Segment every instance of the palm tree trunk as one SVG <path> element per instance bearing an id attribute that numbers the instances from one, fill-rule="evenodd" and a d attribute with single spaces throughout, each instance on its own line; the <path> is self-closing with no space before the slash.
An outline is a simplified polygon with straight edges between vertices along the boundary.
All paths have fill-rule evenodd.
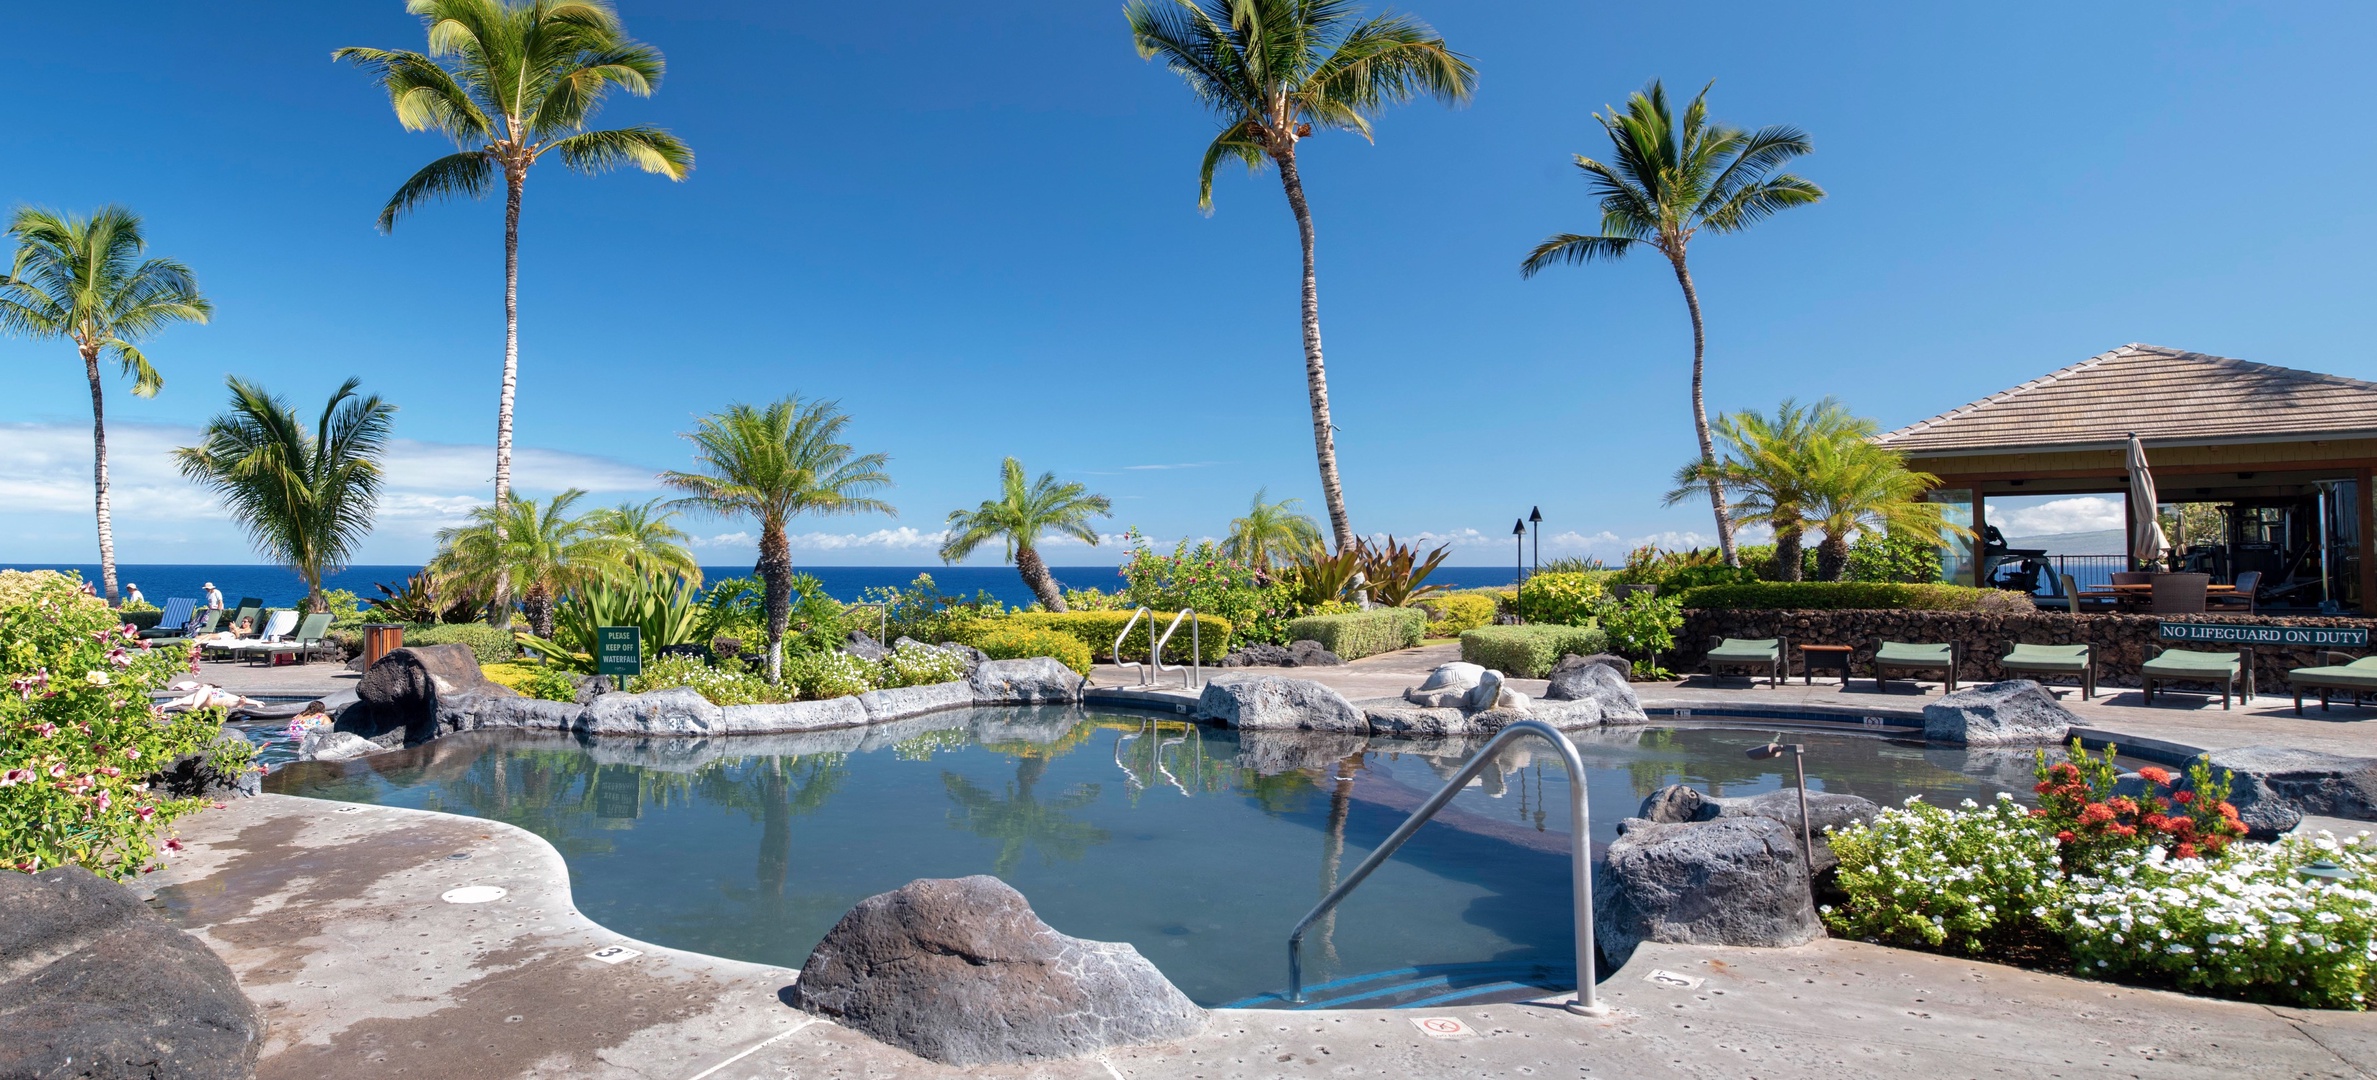
<path id="1" fill-rule="evenodd" d="M 1299 228 L 1303 264 L 1301 317 L 1314 440 L 1324 499 L 1338 551 L 1350 550 L 1356 540 L 1343 497 L 1335 451 L 1318 315 L 1314 227 L 1291 148 L 1287 153 L 1276 156 L 1285 192 Z"/>
<path id="2" fill-rule="evenodd" d="M 1692 409 L 1697 439 L 1703 465 L 1713 474 L 1716 463 L 1704 396 L 1704 366 L 1705 334 L 1703 320 L 1694 285 L 1680 250 L 1670 259 L 1686 300 L 1692 323 L 1694 348 L 1691 382 Z M 1708 489 L 1715 517 L 1721 555 L 1728 566 L 1739 566 L 1728 505 L 1721 486 L 1711 483 Z"/>
<path id="3" fill-rule="evenodd" d="M 97 361 L 97 346 L 85 345 L 80 348 L 90 386 L 93 412 L 95 457 L 94 480 L 96 515 L 103 594 L 111 605 L 118 600 L 118 587 L 113 536 L 109 478 L 104 421 L 103 384 Z"/>
<path id="4" fill-rule="evenodd" d="M 770 684 L 780 684 L 783 665 L 783 640 L 788 630 L 791 565 L 788 540 L 782 521 L 763 521 L 763 530 L 756 569 L 763 582 L 763 600 L 767 637 L 766 677 Z"/>
<path id="5" fill-rule="evenodd" d="M 1028 545 L 1018 545 L 1015 561 L 1021 578 L 1048 611 L 1058 613 L 1066 612 L 1067 608 L 1056 582 L 1036 550 Z"/>
<path id="6" fill-rule="evenodd" d="M 512 432 L 518 357 L 518 228 L 525 178 L 524 170 L 507 166 L 507 199 L 505 225 L 505 293 L 506 345 L 500 393 L 496 445 L 495 504 L 499 512 L 508 501 L 511 485 Z M 511 615 L 509 569 L 498 564 L 490 610 L 495 627 L 507 626 Z M 500 515 L 493 524 L 499 549 L 506 539 Z"/>
<path id="7" fill-rule="evenodd" d="M 1779 581 L 1796 582 L 1804 580 L 1803 532 L 1798 526 L 1776 530 L 1775 537 L 1774 573 Z"/>
<path id="8" fill-rule="evenodd" d="M 1828 531 L 1818 547 L 1818 574 L 1820 581 L 1835 582 L 1842 580 L 1848 565 L 1850 548 L 1848 528 L 1835 531 Z"/>

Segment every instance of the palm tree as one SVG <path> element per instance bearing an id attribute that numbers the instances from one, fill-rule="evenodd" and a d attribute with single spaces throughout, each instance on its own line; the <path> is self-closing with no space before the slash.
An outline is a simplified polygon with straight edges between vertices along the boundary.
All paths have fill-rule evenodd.
<path id="1" fill-rule="evenodd" d="M 676 512 L 663 506 L 663 499 L 653 499 L 640 504 L 629 503 L 593 510 L 587 516 L 587 525 L 596 535 L 612 539 L 620 546 L 620 556 L 631 571 L 644 575 L 673 574 L 698 587 L 702 582 L 702 573 L 694 556 L 685 545 L 691 537 L 671 523 Z"/>
<path id="2" fill-rule="evenodd" d="M 133 382 L 134 396 L 154 397 L 163 381 L 137 343 L 176 322 L 207 323 L 213 305 L 200 294 L 194 275 L 181 263 L 167 258 L 140 259 L 147 246 L 139 218 L 126 208 L 107 205 L 86 218 L 27 207 L 16 211 L 7 230 L 17 245 L 8 274 L 0 277 L 0 330 L 39 339 L 66 339 L 73 343 L 82 360 L 91 394 L 94 423 L 94 488 L 103 593 L 112 604 L 118 596 L 100 357 L 107 354 Z"/>
<path id="3" fill-rule="evenodd" d="M 524 583 L 521 606 L 536 636 L 552 637 L 555 605 L 561 596 L 580 585 L 621 575 L 628 565 L 619 540 L 595 532 L 587 518 L 570 513 L 587 492 L 572 487 L 541 504 L 533 499 L 517 499 L 506 503 L 473 508 L 470 524 L 438 531 L 439 550 L 429 565 L 430 572 L 474 595 L 490 595 L 496 582 Z M 493 613 L 494 625 L 505 626 L 510 618 L 507 603 Z"/>
<path id="4" fill-rule="evenodd" d="M 381 466 L 397 408 L 375 396 L 359 397 L 359 379 L 349 378 L 328 399 L 310 433 L 290 405 L 235 377 L 226 380 L 232 397 L 230 410 L 209 422 L 199 445 L 174 450 L 182 475 L 212 490 L 246 531 L 257 551 L 296 572 L 307 585 L 310 611 L 328 611 L 321 587 L 322 576 L 342 570 L 370 531 L 383 478 Z"/>
<path id="5" fill-rule="evenodd" d="M 1233 520 L 1224 547 L 1226 556 L 1265 571 L 1297 552 L 1308 550 L 1321 541 L 1321 533 L 1312 518 L 1297 511 L 1301 500 L 1292 498 L 1268 503 L 1266 489 L 1259 489 L 1253 498 L 1247 515 Z"/>
<path id="6" fill-rule="evenodd" d="M 400 187 L 379 214 L 380 231 L 391 232 L 399 218 L 431 200 L 487 194 L 500 171 L 505 189 L 505 345 L 497 424 L 495 503 L 499 508 L 510 500 L 512 428 L 518 361 L 518 230 L 524 186 L 530 168 L 549 153 L 574 171 L 593 176 L 626 165 L 681 181 L 694 166 L 691 149 L 663 129 L 647 125 L 586 131 L 612 89 L 647 97 L 657 89 L 666 64 L 658 50 L 627 37 L 616 14 L 605 0 L 407 0 L 405 9 L 425 23 L 429 52 L 352 47 L 334 50 L 333 60 L 352 62 L 378 79 L 405 130 L 438 132 L 453 141 L 458 151 L 427 164 Z M 509 581 L 499 577 L 493 583 L 497 611 L 509 610 Z"/>
<path id="7" fill-rule="evenodd" d="M 1772 529 L 1775 543 L 1774 573 L 1779 580 L 1796 581 L 1803 579 L 1803 539 L 1812 492 L 1817 446 L 1862 440 L 1872 434 L 1872 425 L 1855 419 L 1837 400 L 1828 397 L 1810 409 L 1786 399 L 1771 418 L 1752 409 L 1717 418 L 1713 427 L 1726 452 L 1714 466 L 1694 461 L 1678 470 L 1675 488 L 1664 499 L 1671 506 L 1705 490 L 1713 482 L 1729 493 L 1730 519 L 1737 526 L 1763 525 Z"/>
<path id="8" fill-rule="evenodd" d="M 1058 585 L 1035 547 L 1044 533 L 1055 531 L 1095 546 L 1101 538 L 1089 521 L 1093 515 L 1111 517 L 1111 502 L 1106 496 L 1089 494 L 1081 482 L 1058 482 L 1053 472 L 1044 473 L 1027 486 L 1025 470 L 1016 458 L 1004 459 L 1000 497 L 983 501 L 974 511 L 952 510 L 947 519 L 947 539 L 938 553 L 945 563 L 955 563 L 995 536 L 1004 542 L 1004 560 L 1015 564 L 1021 578 L 1048 611 L 1063 613 L 1067 610 Z"/>
<path id="9" fill-rule="evenodd" d="M 1602 219 L 1599 234 L 1556 234 L 1535 247 L 1521 265 L 1526 278 L 1556 263 L 1578 264 L 1620 258 L 1639 245 L 1649 245 L 1668 260 L 1688 306 L 1693 332 L 1691 406 L 1702 466 L 1715 469 L 1716 459 L 1704 398 L 1705 327 L 1687 259 L 1687 243 L 1702 229 L 1718 234 L 1739 232 L 1781 210 L 1819 201 L 1825 193 L 1810 181 L 1776 170 L 1812 149 L 1807 134 L 1787 126 L 1765 127 L 1753 133 L 1706 120 L 1707 86 L 1689 104 L 1678 126 L 1661 83 L 1655 79 L 1646 90 L 1630 96 L 1626 113 L 1595 114 L 1613 143 L 1614 161 L 1605 163 L 1579 155 L 1574 160 L 1599 197 Z M 1724 562 L 1739 565 L 1723 485 L 1707 485 Z"/>
<path id="10" fill-rule="evenodd" d="M 1205 152 L 1200 169 L 1199 207 L 1210 214 L 1213 172 L 1226 157 L 1240 160 L 1252 170 L 1274 163 L 1298 226 L 1303 260 L 1301 320 L 1312 428 L 1325 503 L 1338 549 L 1351 549 L 1357 539 L 1345 506 L 1334 447 L 1318 315 L 1314 226 L 1297 166 L 1297 144 L 1320 127 L 1347 130 L 1371 138 L 1371 113 L 1425 94 L 1453 104 L 1469 100 L 1477 75 L 1464 57 L 1449 50 L 1440 36 L 1416 18 L 1389 13 L 1364 20 L 1343 0 L 1130 0 L 1124 11 L 1141 58 L 1161 57 L 1223 125 Z"/>
<path id="11" fill-rule="evenodd" d="M 1868 441 L 1877 428 L 1869 421 L 1859 420 L 1859 438 L 1815 442 L 1811 456 L 1810 517 L 1824 535 L 1818 546 L 1818 578 L 1838 582 L 1846 573 L 1852 540 L 1860 530 L 1879 529 L 1895 535 L 1921 537 L 1937 544 L 1945 535 L 1970 536 L 1971 530 L 1944 520 L 1942 504 L 1923 501 L 1924 493 L 1939 483 L 1937 476 L 1907 469 L 1903 453 Z"/>
<path id="12" fill-rule="evenodd" d="M 894 507 L 867 494 L 891 486 L 883 453 L 854 455 L 852 447 L 838 440 L 849 419 L 833 402 L 805 402 L 788 397 L 762 408 L 740 403 L 699 420 L 696 431 L 680 434 L 693 443 L 703 472 L 666 471 L 658 477 L 664 485 L 687 494 L 675 504 L 723 516 L 749 515 L 762 528 L 756 570 L 763 581 L 768 644 L 767 677 L 772 684 L 781 680 L 783 639 L 789 624 L 792 568 L 786 522 L 799 514 L 838 515 L 877 512 L 896 515 Z"/>

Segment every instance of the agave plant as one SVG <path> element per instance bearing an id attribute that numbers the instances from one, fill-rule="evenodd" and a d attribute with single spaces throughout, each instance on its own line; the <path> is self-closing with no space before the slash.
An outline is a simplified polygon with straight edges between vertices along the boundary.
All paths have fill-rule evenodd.
<path id="1" fill-rule="evenodd" d="M 1297 601 L 1307 607 L 1344 599 L 1363 569 L 1359 545 L 1331 554 L 1323 541 L 1315 540 L 1293 555 L 1293 561 L 1287 576 L 1293 583 Z"/>
<path id="2" fill-rule="evenodd" d="M 1390 535 L 1377 544 L 1362 540 L 1354 547 L 1371 601 L 1384 606 L 1404 607 L 1426 597 L 1449 591 L 1445 585 L 1424 585 L 1425 579 L 1451 555 L 1450 545 L 1441 545 L 1424 555 L 1413 545 L 1403 545 Z"/>
<path id="3" fill-rule="evenodd" d="M 483 608 L 483 601 L 468 595 L 440 599 L 435 576 L 425 572 L 413 574 L 398 589 L 387 583 L 376 583 L 374 587 L 382 594 L 379 599 L 367 601 L 375 617 L 391 622 L 411 624 L 468 623 L 477 621 Z"/>
<path id="4" fill-rule="evenodd" d="M 554 611 L 554 632 L 550 640 L 523 632 L 514 635 L 521 648 L 546 660 L 583 669 L 591 666 L 598 628 L 630 626 L 640 628 L 642 645 L 650 652 L 673 646 L 698 643 L 703 612 L 698 587 L 686 578 L 674 575 L 641 575 L 623 582 L 592 580 L 572 591 Z"/>

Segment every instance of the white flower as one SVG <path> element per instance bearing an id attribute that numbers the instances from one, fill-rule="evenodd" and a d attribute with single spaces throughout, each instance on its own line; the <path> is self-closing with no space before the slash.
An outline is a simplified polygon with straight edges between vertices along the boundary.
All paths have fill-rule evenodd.
<path id="1" fill-rule="evenodd" d="M 95 669 L 86 673 L 84 681 L 92 686 L 105 686 L 111 683 L 111 677 L 106 671 Z"/>

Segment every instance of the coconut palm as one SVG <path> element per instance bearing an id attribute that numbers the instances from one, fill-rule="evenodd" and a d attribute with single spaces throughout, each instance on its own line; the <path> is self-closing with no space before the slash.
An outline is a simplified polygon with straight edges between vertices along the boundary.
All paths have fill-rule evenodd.
<path id="1" fill-rule="evenodd" d="M 1654 80 L 1647 89 L 1631 96 L 1625 113 L 1594 114 L 1613 143 L 1614 157 L 1609 164 L 1579 155 L 1574 160 L 1600 198 L 1601 228 L 1597 234 L 1556 234 L 1535 247 L 1521 265 L 1527 278 L 1556 263 L 1578 264 L 1619 258 L 1641 246 L 1650 246 L 1668 261 L 1682 291 L 1694 330 L 1691 405 L 1702 466 L 1714 469 L 1717 463 L 1704 397 L 1705 326 L 1686 255 L 1689 241 L 1700 232 L 1737 233 L 1781 210 L 1817 202 L 1825 193 L 1810 181 L 1777 170 L 1812 149 L 1809 136 L 1795 128 L 1774 125 L 1751 133 L 1707 120 L 1707 86 L 1688 105 L 1678 124 L 1661 83 Z M 1727 565 L 1739 565 L 1724 485 L 1705 485 L 1715 516 L 1720 548 Z"/>
<path id="2" fill-rule="evenodd" d="M 494 187 L 499 173 L 505 190 L 505 344 L 496 433 L 495 502 L 500 508 L 510 498 L 513 414 L 518 364 L 518 229 L 526 176 L 549 153 L 573 171 L 593 176 L 626 165 L 681 181 L 693 167 L 693 152 L 665 130 L 647 125 L 605 130 L 585 130 L 613 89 L 647 97 L 657 89 L 665 67 L 661 52 L 626 36 L 619 18 L 605 0 L 406 0 L 406 11 L 423 19 L 428 52 L 352 47 L 335 50 L 333 60 L 352 62 L 378 79 L 405 130 L 437 132 L 453 141 L 458 151 L 429 163 L 399 187 L 378 216 L 383 233 L 423 203 L 460 196 L 481 197 Z M 509 582 L 499 577 L 493 584 L 498 610 L 508 610 Z"/>
<path id="3" fill-rule="evenodd" d="M 1323 496 L 1338 548 L 1351 549 L 1357 539 L 1345 506 L 1336 459 L 1320 333 L 1315 264 L 1315 229 L 1298 169 L 1297 144 L 1317 129 L 1334 128 L 1371 137 L 1371 114 L 1425 93 L 1449 104 L 1468 101 L 1477 81 L 1474 69 L 1425 24 L 1409 16 L 1389 13 L 1366 19 L 1344 0 L 1129 0 L 1125 14 L 1141 58 L 1162 58 L 1223 125 L 1202 156 L 1198 206 L 1210 214 L 1213 173 L 1224 159 L 1237 159 L 1253 170 L 1274 163 L 1299 230 L 1303 263 L 1301 313 L 1309 404 Z"/>
<path id="4" fill-rule="evenodd" d="M 331 395 L 310 432 L 287 402 L 232 376 L 230 410 L 209 422 L 199 445 L 175 449 L 175 459 L 183 476 L 212 490 L 248 534 L 257 552 L 296 572 L 307 586 L 310 611 L 328 611 L 321 587 L 323 575 L 342 570 L 370 532 L 383 477 L 381 466 L 397 408 L 374 396 L 358 396 L 359 379 L 349 378 Z"/>
<path id="5" fill-rule="evenodd" d="M 1942 504 L 1923 501 L 1924 493 L 1939 483 L 1937 476 L 1907 469 L 1903 453 L 1877 445 L 1862 437 L 1851 440 L 1830 440 L 1814 443 L 1810 467 L 1809 518 L 1824 535 L 1818 546 L 1818 578 L 1838 582 L 1846 573 L 1852 541 L 1860 531 L 1872 529 L 1938 543 L 1946 535 L 1971 536 L 1971 530 L 1944 520 Z M 1875 430 L 1869 421 L 1860 421 L 1867 436 Z"/>
<path id="6" fill-rule="evenodd" d="M 17 246 L 7 275 L 0 276 L 0 331 L 71 342 L 80 356 L 90 389 L 94 423 L 94 489 L 102 585 L 110 603 L 118 596 L 100 358 L 108 357 L 132 380 L 135 397 L 154 397 L 163 381 L 138 343 L 176 322 L 207 323 L 213 311 L 187 266 L 167 258 L 140 258 L 147 247 L 140 219 L 126 208 L 107 205 L 86 218 L 27 207 L 16 210 L 7 232 Z"/>
<path id="7" fill-rule="evenodd" d="M 552 638 L 555 608 L 560 597 L 578 586 L 625 575 L 628 564 L 620 541 L 595 531 L 589 519 L 571 512 L 587 492 L 572 487 L 541 504 L 532 498 L 473 508 L 470 524 L 441 530 L 435 535 L 440 548 L 427 569 L 471 595 L 491 596 L 495 583 L 507 581 L 522 586 L 520 606 L 537 637 Z M 507 604 L 493 614 L 497 626 L 509 623 Z"/>
<path id="8" fill-rule="evenodd" d="M 674 505 L 730 517 L 748 515 L 758 522 L 761 532 L 756 570 L 763 582 L 768 648 L 767 677 L 772 684 L 781 680 L 783 639 L 789 624 L 792 572 L 787 522 L 798 515 L 897 514 L 892 506 L 867 494 L 888 487 L 887 457 L 880 453 L 858 455 L 839 438 L 849 419 L 834 403 L 785 398 L 762 408 L 740 403 L 699 420 L 696 431 L 680 434 L 694 444 L 701 472 L 668 471 L 659 475 L 662 484 L 686 494 Z"/>
<path id="9" fill-rule="evenodd" d="M 691 538 L 672 523 L 676 512 L 663 506 L 664 499 L 652 499 L 641 504 L 623 503 L 613 507 L 595 509 L 587 514 L 587 526 L 597 535 L 617 541 L 620 557 L 631 571 L 643 575 L 676 575 L 699 587 L 703 575 L 694 556 L 685 545 Z"/>
<path id="10" fill-rule="evenodd" d="M 1779 580 L 1796 581 L 1803 579 L 1803 546 L 1818 446 L 1863 440 L 1873 434 L 1873 426 L 1852 416 L 1836 399 L 1828 398 L 1810 408 L 1787 399 L 1771 417 L 1751 409 L 1720 417 L 1712 424 L 1724 454 L 1713 466 L 1696 460 L 1678 470 L 1675 488 L 1665 497 L 1668 506 L 1704 492 L 1711 483 L 1720 484 L 1728 495 L 1731 521 L 1737 526 L 1765 525 L 1772 530 L 1775 544 L 1774 573 Z"/>
<path id="11" fill-rule="evenodd" d="M 1291 559 L 1295 553 L 1309 550 L 1322 539 L 1318 526 L 1311 517 L 1297 511 L 1301 500 L 1293 498 L 1269 502 L 1266 488 L 1257 490 L 1246 515 L 1232 521 L 1223 552 L 1229 557 L 1266 571 L 1281 561 Z"/>
<path id="12" fill-rule="evenodd" d="M 1004 459 L 1000 497 L 983 501 L 977 509 L 952 511 L 947 518 L 947 538 L 938 555 L 948 564 L 963 558 L 994 537 L 1003 540 L 1006 560 L 1015 564 L 1021 578 L 1048 611 L 1066 612 L 1060 588 L 1036 549 L 1041 536 L 1053 531 L 1096 545 L 1101 538 L 1089 521 L 1092 516 L 1111 516 L 1111 502 L 1105 496 L 1090 494 L 1080 482 L 1058 482 L 1053 472 L 1044 473 L 1027 486 L 1025 470 L 1015 457 Z"/>

